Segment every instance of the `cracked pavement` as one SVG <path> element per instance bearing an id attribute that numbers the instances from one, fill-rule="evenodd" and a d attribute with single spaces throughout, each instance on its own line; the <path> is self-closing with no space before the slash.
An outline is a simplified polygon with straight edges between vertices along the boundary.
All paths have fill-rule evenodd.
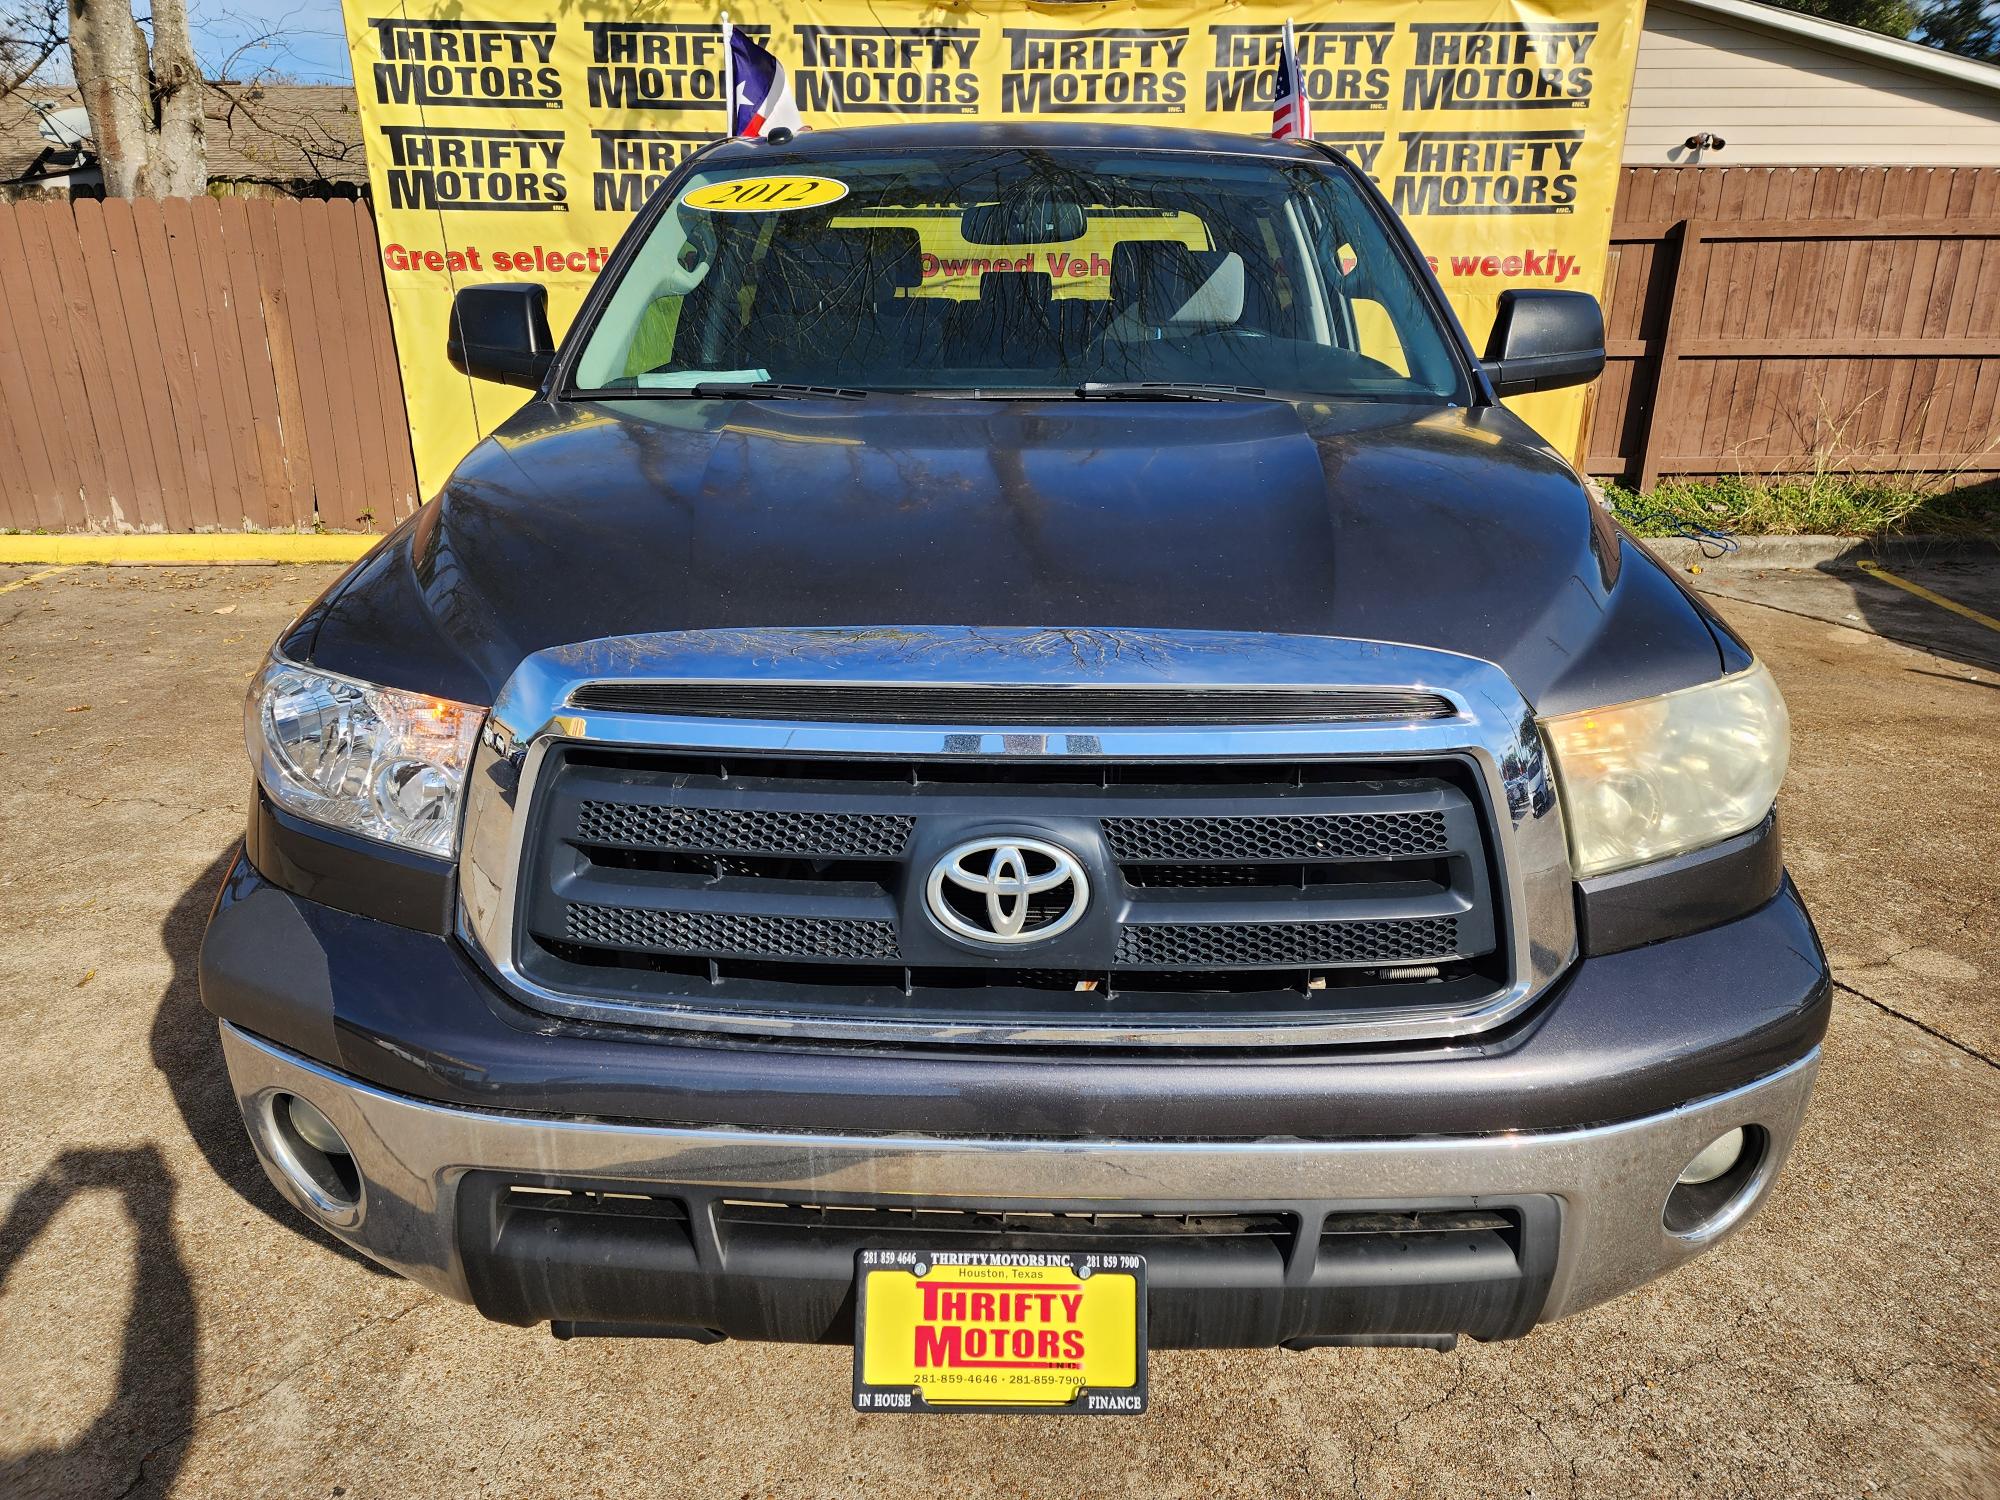
<path id="1" fill-rule="evenodd" d="M 336 569 L 73 569 L 0 596 L 0 985 L 13 1069 L 0 1101 L 0 1487 L 6 1496 L 1027 1495 L 1080 1488 L 1147 1496 L 1601 1496 L 1995 1495 L 2000 1489 L 2000 1243 L 1988 1232 L 2000 1149 L 2000 858 L 2000 674 L 1830 623 L 1731 599 L 1722 606 L 1774 666 L 1794 712 L 1795 756 L 1783 803 L 1789 861 L 1822 929 L 1841 983 L 1818 1089 L 1800 1144 L 1768 1207 L 1742 1233 L 1662 1282 L 1511 1344 L 1428 1351 L 1158 1353 L 1152 1414 L 1133 1421 L 861 1418 L 847 1408 L 848 1353 L 841 1349 L 584 1341 L 495 1326 L 369 1266 L 308 1226 L 267 1187 L 243 1139 L 192 968 L 199 935 L 248 790 L 239 726 L 242 689 L 273 635 Z"/>

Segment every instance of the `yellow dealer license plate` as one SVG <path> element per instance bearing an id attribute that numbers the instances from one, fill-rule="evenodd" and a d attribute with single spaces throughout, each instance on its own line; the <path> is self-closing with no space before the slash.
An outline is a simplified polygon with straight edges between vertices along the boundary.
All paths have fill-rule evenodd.
<path id="1" fill-rule="evenodd" d="M 1142 1256 L 1110 1253 L 1071 1255 L 1049 1252 L 931 1252 L 896 1249 L 859 1251 L 854 1398 L 855 1409 L 868 1412 L 987 1411 L 1138 1414 L 1147 1404 L 1145 1263 Z"/>

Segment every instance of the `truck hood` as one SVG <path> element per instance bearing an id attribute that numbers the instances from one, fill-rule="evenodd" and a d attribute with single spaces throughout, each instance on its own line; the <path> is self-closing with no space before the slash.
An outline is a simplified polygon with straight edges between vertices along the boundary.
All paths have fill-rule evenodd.
<path id="1" fill-rule="evenodd" d="M 1231 630 L 1369 638 L 1457 651 L 1498 663 L 1541 713 L 1632 698 L 1713 678 L 1725 659 L 1704 607 L 1608 521 L 1563 462 L 1505 410 L 1352 403 L 997 401 L 878 396 L 856 401 L 644 400 L 573 405 L 535 400 L 468 456 L 441 492 L 294 628 L 286 647 L 333 671 L 486 704 L 529 652 L 606 636 L 725 627 L 887 624 Z"/>

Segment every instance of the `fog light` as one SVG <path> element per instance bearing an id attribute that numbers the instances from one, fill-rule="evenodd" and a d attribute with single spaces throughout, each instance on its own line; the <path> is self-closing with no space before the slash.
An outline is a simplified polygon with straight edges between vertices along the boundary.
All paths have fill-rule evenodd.
<path id="1" fill-rule="evenodd" d="M 313 1104 L 299 1096 L 287 1096 L 285 1106 L 292 1126 L 307 1144 L 326 1154 L 352 1156 L 345 1141 L 331 1121 Z M 1707 1179 L 1690 1179 L 1684 1173 L 1682 1181 Z"/>
<path id="2" fill-rule="evenodd" d="M 1693 1157 L 1679 1175 L 1678 1182 L 1683 1185 L 1695 1186 L 1712 1182 L 1728 1173 L 1742 1155 L 1746 1134 L 1740 1126 L 1718 1137 Z"/>
<path id="3" fill-rule="evenodd" d="M 350 1225 L 358 1218 L 362 1189 L 361 1177 L 350 1147 L 327 1114 L 300 1096 L 280 1092 L 269 1096 L 267 1103 L 271 1156 L 286 1178 L 319 1215 L 335 1225 Z"/>
<path id="4" fill-rule="evenodd" d="M 1669 1232 L 1687 1239 L 1703 1239 L 1721 1233 L 1739 1220 L 1755 1201 L 1760 1184 L 1766 1180 L 1770 1139 L 1763 1127 L 1752 1125 L 1732 1129 L 1720 1135 L 1688 1161 L 1668 1195 L 1663 1211 L 1663 1225 Z"/>

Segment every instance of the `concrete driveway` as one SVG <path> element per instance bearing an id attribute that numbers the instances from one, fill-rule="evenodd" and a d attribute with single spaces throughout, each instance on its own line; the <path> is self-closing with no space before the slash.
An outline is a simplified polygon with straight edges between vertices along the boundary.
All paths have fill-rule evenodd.
<path id="1" fill-rule="evenodd" d="M 0 1087 L 0 1491 L 8 1495 L 451 1496 L 1235 1495 L 1992 1496 L 2000 1492 L 2000 1237 L 1993 1232 L 2000 1156 L 2000 675 L 1837 625 L 1734 600 L 1724 606 L 1777 670 L 1795 713 L 1795 760 L 1784 803 L 1790 861 L 1831 949 L 1841 986 L 1817 1095 L 1799 1149 L 1770 1206 L 1743 1234 L 1659 1285 L 1512 1344 L 1417 1351 L 1160 1353 L 1154 1363 L 1155 1411 L 1138 1421 L 861 1418 L 846 1407 L 848 1354 L 838 1349 L 556 1340 L 492 1325 L 361 1263 L 307 1226 L 270 1191 L 243 1141 L 193 967 L 206 909 L 240 827 L 247 782 L 239 725 L 242 687 L 278 627 L 335 575 L 330 569 L 76 570 L 6 590 L 30 570 L 0 570 L 0 1000 L 9 1075 Z"/>

